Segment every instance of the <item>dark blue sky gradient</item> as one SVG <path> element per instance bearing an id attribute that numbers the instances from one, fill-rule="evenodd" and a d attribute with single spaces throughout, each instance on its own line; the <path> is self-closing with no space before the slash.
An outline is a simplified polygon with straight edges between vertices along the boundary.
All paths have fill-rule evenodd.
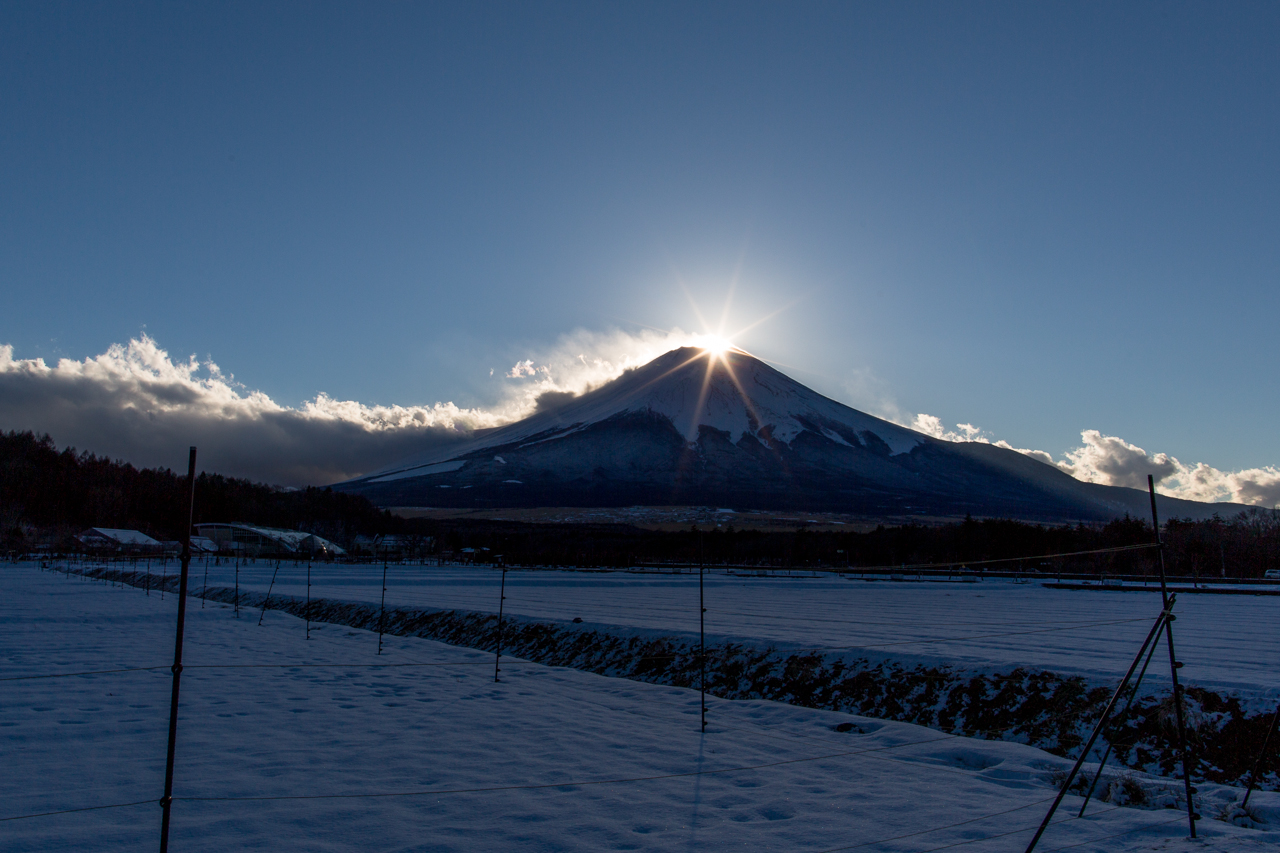
<path id="1" fill-rule="evenodd" d="M 20 357 L 85 357 L 145 330 L 177 356 L 210 356 L 248 386 L 293 405 L 320 392 L 368 403 L 487 402 L 498 392 L 490 376 L 576 328 L 698 327 L 676 278 L 713 314 L 738 269 L 737 322 L 800 301 L 740 342 L 819 390 L 862 408 L 889 397 L 904 410 L 975 423 L 1018 446 L 1062 452 L 1088 427 L 1188 459 L 1230 468 L 1280 463 L 1275 329 L 1280 312 L 1280 4 L 1043 4 L 194 4 L 6 4 L 0 14 L 0 283 L 0 338 Z"/>

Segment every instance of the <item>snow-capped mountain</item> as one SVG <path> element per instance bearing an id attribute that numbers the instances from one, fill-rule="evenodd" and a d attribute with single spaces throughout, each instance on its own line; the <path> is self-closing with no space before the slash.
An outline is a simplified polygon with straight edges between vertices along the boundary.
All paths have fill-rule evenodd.
<path id="1" fill-rule="evenodd" d="M 595 390 L 507 426 L 477 433 L 469 441 L 431 451 L 336 487 L 366 495 L 382 506 L 608 506 L 695 504 L 760 509 L 806 509 L 872 515 L 995 515 L 1039 519 L 1103 519 L 1126 513 L 1145 516 L 1149 511 L 1145 492 L 1078 482 L 1060 470 L 1018 453 L 987 444 L 944 442 L 856 410 L 814 392 L 745 352 L 675 349 Z M 1223 506 L 1162 498 L 1165 515 L 1204 517 Z"/>

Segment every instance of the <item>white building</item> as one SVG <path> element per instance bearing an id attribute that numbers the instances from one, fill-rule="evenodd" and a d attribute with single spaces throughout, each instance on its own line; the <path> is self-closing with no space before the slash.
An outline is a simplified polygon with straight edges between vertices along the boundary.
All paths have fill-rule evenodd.
<path id="1" fill-rule="evenodd" d="M 162 543 L 136 530 L 93 527 L 80 534 L 77 539 L 89 549 L 136 552 L 158 552 L 162 550 Z"/>
<path id="2" fill-rule="evenodd" d="M 238 523 L 210 523 L 196 525 L 199 535 L 217 544 L 219 550 L 236 552 L 247 556 L 272 555 L 291 555 L 342 556 L 347 552 L 332 542 L 304 531 L 285 530 Z"/>

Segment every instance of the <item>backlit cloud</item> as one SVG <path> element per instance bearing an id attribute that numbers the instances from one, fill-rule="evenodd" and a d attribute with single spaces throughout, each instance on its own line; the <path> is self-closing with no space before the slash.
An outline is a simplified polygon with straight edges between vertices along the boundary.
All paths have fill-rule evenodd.
<path id="1" fill-rule="evenodd" d="M 1139 489 L 1147 488 L 1147 476 L 1152 475 L 1157 483 L 1162 483 L 1180 472 L 1180 462 L 1164 453 L 1150 454 L 1143 449 L 1118 437 L 1104 435 L 1096 430 L 1084 430 L 1081 435 L 1084 445 L 1067 453 L 1058 466 L 1080 480 Z"/>
<path id="2" fill-rule="evenodd" d="M 496 413 L 439 403 L 429 406 L 368 406 L 321 395 L 297 408 L 280 405 L 261 392 L 246 390 L 211 362 L 175 361 L 146 335 L 122 345 L 113 345 L 103 354 L 82 360 L 63 359 L 51 367 L 41 359 L 15 359 L 12 346 L 0 345 L 0 427 L 50 433 L 57 442 L 150 467 L 182 467 L 187 445 L 197 444 L 202 469 L 289 485 L 329 483 L 357 474 L 390 459 L 416 452 L 427 442 L 457 441 L 474 429 L 499 423 Z"/>
<path id="3" fill-rule="evenodd" d="M 1146 489 L 1148 475 L 1154 476 L 1159 492 L 1173 497 L 1206 502 L 1226 501 L 1268 507 L 1280 505 L 1280 468 L 1273 466 L 1225 472 L 1203 463 L 1189 465 L 1165 453 L 1152 453 L 1119 437 L 1107 436 L 1096 430 L 1085 430 L 1081 433 L 1082 445 L 1068 451 L 1057 461 L 1046 451 L 1013 447 L 1007 441 L 993 440 L 972 424 L 957 424 L 955 430 L 949 430 L 937 416 L 919 414 L 907 425 L 928 435 L 948 441 L 978 441 L 1012 449 L 1057 467 L 1079 480 L 1107 485 Z"/>
<path id="4" fill-rule="evenodd" d="M 579 332 L 563 337 L 545 353 L 517 363 L 500 381 L 497 404 L 487 408 L 464 408 L 447 401 L 415 406 L 378 406 L 321 395 L 296 407 L 282 405 L 261 392 L 247 389 L 211 361 L 173 359 L 155 340 L 145 335 L 84 360 L 62 359 L 52 366 L 41 359 L 16 359 L 12 345 L 0 345 L 0 429 L 49 433 L 59 443 L 148 467 L 182 467 L 188 445 L 197 445 L 202 469 L 284 485 L 327 484 L 363 474 L 441 443 L 460 441 L 476 429 L 494 427 L 560 403 L 692 338 L 676 329 L 670 333 Z"/>
<path id="5" fill-rule="evenodd" d="M 211 361 L 174 359 L 147 335 L 83 360 L 63 359 L 51 367 L 41 359 L 16 359 L 12 346 L 0 344 L 0 428 L 50 433 L 59 444 L 127 460 L 142 467 L 181 467 L 189 444 L 198 445 L 203 469 L 285 485 L 325 484 L 360 475 L 428 449 L 434 444 L 461 441 L 477 429 L 495 427 L 562 404 L 677 346 L 698 345 L 701 337 L 676 329 L 669 332 L 577 331 L 563 336 L 541 353 L 532 353 L 494 376 L 496 404 L 465 409 L 447 401 L 413 406 L 381 406 L 334 399 L 324 394 L 295 407 L 280 404 L 261 392 L 247 389 Z M 987 435 L 973 423 L 948 427 L 936 416 L 890 414 L 890 419 L 942 440 L 984 442 L 1019 451 L 1087 482 L 1145 488 L 1147 474 L 1154 475 L 1163 494 L 1200 501 L 1229 501 L 1270 507 L 1280 503 L 1280 468 L 1272 466 L 1229 472 L 1201 463 L 1187 464 L 1165 453 L 1152 453 L 1120 438 L 1085 429 L 1081 445 L 1056 459 L 1047 451 L 1016 447 Z"/>
<path id="6" fill-rule="evenodd" d="M 612 380 L 628 369 L 641 366 L 675 347 L 699 345 L 706 336 L 686 333 L 677 328 L 668 332 L 647 330 L 636 333 L 614 330 L 603 332 L 580 330 L 564 335 L 544 352 L 517 362 L 506 372 L 505 378 L 519 380 L 508 385 L 505 398 L 508 402 L 504 410 L 510 420 L 526 416 L 538 408 L 538 400 L 545 394 L 554 394 L 557 401 L 567 394 L 576 396 Z"/>

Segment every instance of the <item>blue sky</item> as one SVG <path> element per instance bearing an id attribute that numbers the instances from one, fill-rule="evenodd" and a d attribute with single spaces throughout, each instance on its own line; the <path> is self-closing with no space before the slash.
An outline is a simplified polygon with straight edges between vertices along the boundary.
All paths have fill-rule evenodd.
<path id="1" fill-rule="evenodd" d="M 717 318 L 734 282 L 730 330 L 786 308 L 736 341 L 822 392 L 868 411 L 976 424 L 989 436 L 1061 456 L 1091 430 L 1224 471 L 1280 464 L 1275 338 L 1280 272 L 1280 6 L 1164 3 L 987 4 L 7 4 L 0 11 L 0 275 L 4 296 L 0 338 L 16 359 L 86 359 L 146 334 L 177 360 L 193 353 L 286 407 L 321 395 L 371 405 L 495 407 L 510 391 L 502 375 L 518 360 L 553 358 L 571 334 L 700 327 L 686 294 Z M 16 404 L 1 408 L 10 427 L 39 426 Z"/>

